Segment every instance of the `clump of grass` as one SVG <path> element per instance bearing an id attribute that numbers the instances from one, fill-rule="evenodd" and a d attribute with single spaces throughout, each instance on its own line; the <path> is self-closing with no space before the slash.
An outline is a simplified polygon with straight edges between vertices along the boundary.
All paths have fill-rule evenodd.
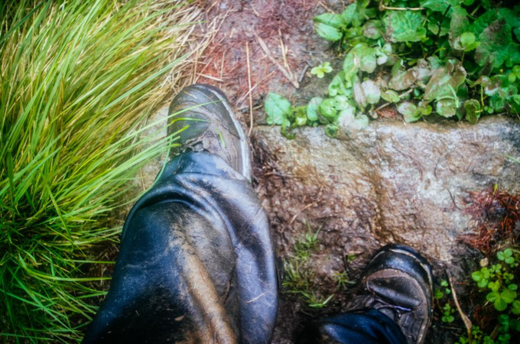
<path id="1" fill-rule="evenodd" d="M 314 269 L 310 263 L 311 255 L 319 249 L 319 241 L 318 237 L 320 230 L 313 231 L 309 223 L 305 222 L 308 232 L 294 243 L 294 255 L 285 261 L 284 268 L 284 279 L 282 283 L 285 293 L 290 294 L 297 295 L 300 300 L 308 307 L 312 309 L 320 309 L 325 308 L 335 295 L 333 294 L 325 296 L 318 292 L 314 281 L 315 275 Z"/>
<path id="2" fill-rule="evenodd" d="M 177 1 L 116 1 L 110 0 L 80 1 L 23 0 L 2 2 L 0 6 L 0 276 L 0 336 L 4 342 L 79 341 L 86 325 L 96 311 L 95 301 L 105 293 L 100 285 L 108 278 L 101 275 L 104 268 L 95 268 L 112 262 L 102 260 L 95 254 L 106 244 L 117 240 L 121 227 L 112 227 L 109 215 L 124 204 L 132 179 L 143 165 L 163 152 L 173 138 L 142 137 L 149 126 L 147 119 L 152 110 L 171 88 L 166 79 L 168 75 L 177 75 L 185 60 L 181 56 L 183 42 L 190 29 L 186 22 L 195 19 L 195 10 Z"/>

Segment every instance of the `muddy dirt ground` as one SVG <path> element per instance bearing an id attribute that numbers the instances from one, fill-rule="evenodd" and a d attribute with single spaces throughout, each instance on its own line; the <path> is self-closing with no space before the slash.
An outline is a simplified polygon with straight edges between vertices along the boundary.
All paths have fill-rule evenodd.
<path id="1" fill-rule="evenodd" d="M 302 305 L 298 298 L 287 294 L 281 294 L 278 323 L 274 335 L 273 343 L 292 343 L 306 322 L 314 318 L 337 313 L 344 309 L 350 297 L 352 288 L 340 291 L 333 276 L 335 272 L 346 272 L 352 281 L 356 281 L 362 268 L 375 250 L 384 243 L 377 240 L 368 240 L 371 231 L 361 230 L 345 231 L 345 226 L 355 228 L 372 214 L 360 212 L 353 222 L 346 225 L 339 220 L 337 214 L 342 211 L 341 204 L 337 199 L 333 188 L 325 188 L 317 181 L 314 186 L 304 185 L 298 180 L 312 178 L 313 171 L 296 171 L 289 177 L 278 169 L 277 154 L 264 140 L 257 140 L 254 129 L 264 124 L 263 101 L 269 91 L 280 93 L 295 102 L 303 104 L 313 96 L 323 94 L 330 80 L 311 77 L 310 68 L 324 61 L 330 61 L 335 68 L 341 65 L 341 60 L 333 47 L 314 33 L 311 20 L 315 15 L 330 10 L 339 12 L 349 2 L 345 1 L 289 0 L 223 0 L 206 2 L 207 25 L 203 28 L 214 35 L 212 42 L 206 50 L 197 54 L 197 69 L 192 78 L 194 82 L 212 84 L 224 90 L 246 129 L 252 128 L 251 139 L 254 154 L 255 186 L 269 215 L 272 232 L 281 266 L 285 260 L 293 255 L 294 243 L 308 232 L 307 221 L 314 230 L 320 227 L 319 248 L 311 257 L 315 269 L 314 288 L 319 295 L 335 295 L 328 307 L 321 310 L 312 310 Z M 438 312 L 428 339 L 428 343 L 453 342 L 457 335 L 463 332 L 463 323 L 445 325 L 440 321 Z M 454 253 L 454 259 L 449 267 L 454 275 L 474 268 L 471 253 L 461 246 L 460 251 Z M 445 264 L 433 261 L 436 274 L 444 279 Z M 357 257 L 351 262 L 346 262 L 349 255 Z M 459 285 L 461 292 L 465 285 Z"/>

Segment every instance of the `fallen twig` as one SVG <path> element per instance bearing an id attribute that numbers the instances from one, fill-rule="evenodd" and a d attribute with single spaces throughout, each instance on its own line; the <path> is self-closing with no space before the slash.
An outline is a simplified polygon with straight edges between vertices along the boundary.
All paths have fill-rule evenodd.
<path id="1" fill-rule="evenodd" d="M 276 60 L 272 55 L 264 41 L 260 38 L 258 34 L 254 31 L 254 34 L 258 41 L 260 45 L 260 46 L 266 55 L 271 61 L 271 62 L 277 66 L 277 67 L 293 86 L 298 89 L 299 85 L 298 81 L 293 79 L 290 73 Z"/>
<path id="2" fill-rule="evenodd" d="M 451 276 L 448 270 L 446 270 L 446 272 L 451 288 L 453 299 L 457 309 L 464 323 L 468 333 L 468 337 L 470 344 L 472 341 L 472 322 L 462 310 L 458 301 L 457 295 L 454 286 Z"/>
<path id="3" fill-rule="evenodd" d="M 298 216 L 299 215 L 304 211 L 313 206 L 317 206 L 317 204 L 318 203 L 314 202 L 307 205 L 303 208 L 296 214 L 293 217 L 289 223 L 290 226 L 295 220 Z"/>
<path id="4" fill-rule="evenodd" d="M 250 42 L 246 41 L 246 47 L 247 67 L 248 77 L 249 97 L 250 118 L 250 125 L 249 129 L 248 136 L 251 136 L 252 131 L 254 123 L 253 118 L 253 106 L 252 91 L 251 93 L 252 88 L 251 75 L 250 58 L 249 43 Z"/>

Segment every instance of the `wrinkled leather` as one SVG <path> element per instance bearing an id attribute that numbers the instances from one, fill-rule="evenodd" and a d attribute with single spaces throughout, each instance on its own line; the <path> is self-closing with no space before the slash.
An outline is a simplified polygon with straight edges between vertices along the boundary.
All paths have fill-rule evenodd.
<path id="1" fill-rule="evenodd" d="M 107 297 L 89 328 L 83 343 L 165 343 L 169 342 L 204 343 L 269 343 L 276 318 L 277 298 L 275 263 L 266 215 L 248 181 L 219 157 L 205 152 L 191 152 L 182 154 L 169 163 L 152 188 L 134 206 L 128 216 L 123 229 L 120 251 Z"/>

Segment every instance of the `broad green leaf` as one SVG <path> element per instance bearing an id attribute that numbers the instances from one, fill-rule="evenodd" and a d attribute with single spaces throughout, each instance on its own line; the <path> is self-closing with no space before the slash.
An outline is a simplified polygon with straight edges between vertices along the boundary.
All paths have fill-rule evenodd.
<path id="1" fill-rule="evenodd" d="M 439 289 L 436 289 L 435 292 L 435 297 L 436 299 L 440 299 L 444 297 L 444 293 Z"/>
<path id="2" fill-rule="evenodd" d="M 366 8 L 370 1 L 368 0 L 359 0 L 347 6 L 342 15 L 346 24 L 350 24 L 350 25 L 359 27 L 371 14 L 372 10 Z"/>
<path id="3" fill-rule="evenodd" d="M 288 139 L 294 139 L 295 135 L 294 134 L 291 130 L 291 125 L 290 121 L 286 118 L 284 118 L 282 123 L 281 126 L 281 132 L 284 137 Z"/>
<path id="4" fill-rule="evenodd" d="M 325 13 L 314 17 L 314 19 L 313 19 L 315 23 L 319 23 L 339 29 L 344 26 L 345 20 L 344 22 L 344 18 L 341 15 L 333 13 Z"/>
<path id="5" fill-rule="evenodd" d="M 368 103 L 371 104 L 377 104 L 379 101 L 381 96 L 381 92 L 379 86 L 373 81 L 369 79 L 369 80 L 364 81 L 361 85 L 361 86 L 366 97 Z"/>
<path id="6" fill-rule="evenodd" d="M 429 80 L 429 79 L 432 75 L 434 70 L 431 66 L 431 63 L 423 59 L 419 59 L 416 64 L 417 65 L 410 69 L 415 72 L 415 75 L 417 79 L 418 85 L 423 86 L 420 84 L 426 84 Z"/>
<path id="7" fill-rule="evenodd" d="M 489 24 L 497 20 L 498 18 L 498 14 L 496 10 L 492 10 L 488 11 L 483 14 L 473 22 L 471 26 L 471 30 L 475 35 L 477 37 L 487 28 Z"/>
<path id="8" fill-rule="evenodd" d="M 472 274 L 472 279 L 477 282 L 481 281 L 483 278 L 482 273 L 479 271 L 474 271 Z"/>
<path id="9" fill-rule="evenodd" d="M 484 269 L 481 269 L 482 275 L 483 273 L 484 278 L 489 279 L 491 275 L 490 269 L 486 268 L 482 268 Z"/>
<path id="10" fill-rule="evenodd" d="M 357 104 L 359 109 L 364 110 L 367 105 L 367 99 L 364 91 L 359 80 L 356 80 L 354 84 L 353 90 L 354 92 L 354 99 Z"/>
<path id="11" fill-rule="evenodd" d="M 517 293 L 518 292 L 507 289 L 503 289 L 503 290 L 500 295 L 501 299 L 508 304 L 512 303 L 516 298 L 517 297 Z"/>
<path id="12" fill-rule="evenodd" d="M 327 119 L 327 120 L 332 121 L 336 118 L 337 111 L 335 108 L 336 103 L 334 99 L 333 98 L 329 98 L 322 101 L 319 107 L 319 113 Z"/>
<path id="13" fill-rule="evenodd" d="M 488 283 L 488 288 L 494 292 L 498 292 L 498 289 L 499 291 L 501 285 L 499 281 L 492 281 Z"/>
<path id="14" fill-rule="evenodd" d="M 429 21 L 427 25 L 428 30 L 434 34 L 436 36 L 442 37 L 448 34 L 450 30 L 450 21 L 446 20 L 443 20 L 440 26 L 440 36 L 439 33 L 439 23 L 434 21 Z"/>
<path id="15" fill-rule="evenodd" d="M 270 92 L 267 97 L 264 105 L 267 116 L 267 123 L 269 124 L 282 125 L 284 121 L 288 116 L 292 115 L 292 107 L 290 103 L 287 99 L 280 95 L 275 93 Z"/>
<path id="16" fill-rule="evenodd" d="M 351 126 L 355 118 L 355 107 L 351 107 L 342 111 L 341 111 L 338 117 L 338 124 L 343 131 L 349 130 L 348 129 L 348 127 Z"/>
<path id="17" fill-rule="evenodd" d="M 384 53 L 388 55 L 393 53 L 393 47 L 391 43 L 385 43 L 382 48 L 381 48 Z"/>
<path id="18" fill-rule="evenodd" d="M 343 72 L 339 72 L 333 79 L 329 85 L 328 88 L 329 95 L 333 97 L 337 95 L 344 95 L 346 92 L 346 90 L 344 82 L 344 77 L 345 73 Z"/>
<path id="19" fill-rule="evenodd" d="M 414 103 L 410 102 L 403 102 L 398 105 L 397 110 L 398 112 L 402 114 L 406 122 L 410 123 L 419 120 L 421 117 L 420 113 L 417 107 Z"/>
<path id="20" fill-rule="evenodd" d="M 520 302 L 519 300 L 515 300 L 514 302 L 513 300 L 512 306 L 512 310 L 513 314 L 517 314 L 516 315 L 520 314 Z"/>
<path id="21" fill-rule="evenodd" d="M 446 323 L 450 323 L 454 321 L 454 316 L 450 315 L 445 315 L 442 317 L 442 321 Z"/>
<path id="22" fill-rule="evenodd" d="M 444 64 L 442 60 L 438 57 L 434 55 L 427 58 L 428 63 L 431 70 L 435 70 L 443 66 Z"/>
<path id="23" fill-rule="evenodd" d="M 495 94 L 490 98 L 489 103 L 490 105 L 496 112 L 503 111 L 506 105 L 506 99 L 499 94 Z"/>
<path id="24" fill-rule="evenodd" d="M 338 118 L 338 124 L 342 131 L 349 132 L 360 130 L 366 128 L 369 124 L 369 120 L 368 116 L 362 114 L 354 115 L 354 108 L 350 108 L 341 112 Z"/>
<path id="25" fill-rule="evenodd" d="M 307 106 L 299 106 L 294 109 L 294 125 L 297 126 L 304 126 L 307 122 Z"/>
<path id="26" fill-rule="evenodd" d="M 488 96 L 492 96 L 500 92 L 502 87 L 502 82 L 503 82 L 502 78 L 498 75 L 494 75 L 494 76 L 490 78 L 486 76 L 483 76 L 478 79 L 474 84 L 475 85 L 480 85 L 485 88 L 484 89 L 484 93 Z"/>
<path id="27" fill-rule="evenodd" d="M 440 115 L 447 118 L 452 117 L 456 114 L 457 106 L 456 101 L 453 99 L 442 99 L 436 102 L 436 112 Z"/>
<path id="28" fill-rule="evenodd" d="M 344 21 L 347 25 L 349 24 L 353 24 L 353 22 L 358 22 L 359 20 L 359 16 L 356 10 L 357 5 L 355 4 L 357 3 L 352 3 L 346 7 L 342 14 Z"/>
<path id="29" fill-rule="evenodd" d="M 335 106 L 336 110 L 341 111 L 346 109 L 352 106 L 349 101 L 349 99 L 345 96 L 341 95 L 337 95 L 339 96 L 334 97 L 335 103 L 336 101 Z"/>
<path id="30" fill-rule="evenodd" d="M 500 294 L 498 292 L 494 291 L 492 292 L 491 292 L 486 295 L 486 299 L 491 302 L 495 302 L 496 300 L 500 299 Z"/>
<path id="31" fill-rule="evenodd" d="M 520 41 L 520 10 L 517 9 L 519 8 L 517 5 L 516 10 L 516 14 L 515 11 L 504 7 L 499 9 L 499 18 L 505 20 L 507 24 L 511 26 L 515 35 L 518 41 L 519 39 Z"/>
<path id="32" fill-rule="evenodd" d="M 328 137 L 335 138 L 337 137 L 339 130 L 339 129 L 338 125 L 334 124 L 328 124 L 325 129 L 325 133 Z"/>
<path id="33" fill-rule="evenodd" d="M 342 35 L 341 28 L 345 25 L 345 21 L 341 15 L 332 13 L 324 13 L 313 18 L 315 28 L 317 33 L 323 38 L 327 40 L 334 41 L 341 39 Z"/>
<path id="34" fill-rule="evenodd" d="M 511 31 L 511 26 L 505 22 L 500 20 L 497 20 L 489 25 L 479 36 L 480 45 L 475 52 L 475 59 L 479 65 L 483 66 L 489 63 L 494 67 L 498 68 L 503 65 L 505 61 L 511 58 L 511 54 L 513 53 L 512 49 L 519 49 L 517 44 L 513 43 Z"/>
<path id="35" fill-rule="evenodd" d="M 399 102 L 400 100 L 400 98 L 397 92 L 391 90 L 387 90 L 381 94 L 381 97 L 388 102 L 395 103 Z"/>
<path id="36" fill-rule="evenodd" d="M 456 39 L 460 37 L 463 33 L 471 30 L 470 24 L 467 18 L 467 12 L 460 7 L 457 7 L 451 12 L 450 29 L 449 35 L 450 39 L 450 45 L 454 48 L 454 43 Z"/>
<path id="37" fill-rule="evenodd" d="M 387 53 L 381 48 L 377 47 L 376 50 L 376 61 L 377 65 L 382 65 L 387 63 L 389 59 L 388 53 Z"/>
<path id="38" fill-rule="evenodd" d="M 352 53 L 358 58 L 360 62 L 359 61 L 360 70 L 369 73 L 375 72 L 374 71 L 377 66 L 376 49 L 368 46 L 365 42 L 357 45 L 353 48 Z"/>
<path id="39" fill-rule="evenodd" d="M 476 42 L 474 34 L 470 32 L 465 32 L 459 37 L 453 38 L 455 39 L 450 40 L 451 45 L 454 50 L 469 52 L 477 48 L 480 44 L 480 42 Z"/>
<path id="40" fill-rule="evenodd" d="M 322 23 L 314 23 L 314 26 L 316 31 L 319 36 L 327 40 L 332 41 L 337 41 L 341 39 L 343 35 L 339 29 Z"/>
<path id="41" fill-rule="evenodd" d="M 493 303 L 496 310 L 500 311 L 500 312 L 505 310 L 507 308 L 507 304 L 502 298 L 498 298 L 498 299 L 493 302 L 495 303 Z"/>
<path id="42" fill-rule="evenodd" d="M 482 279 L 482 280 L 478 282 L 478 287 L 481 288 L 486 288 L 488 284 L 489 280 L 488 282 L 488 279 Z"/>
<path id="43" fill-rule="evenodd" d="M 465 115 L 466 120 L 471 124 L 476 124 L 480 116 L 480 103 L 479 101 L 474 99 L 469 99 L 471 100 L 468 100 L 464 103 Z"/>
<path id="44" fill-rule="evenodd" d="M 418 74 L 416 70 L 412 69 L 405 70 L 401 70 L 397 69 L 397 74 L 393 75 L 389 82 L 388 86 L 392 89 L 398 91 L 402 91 L 406 90 L 416 83 Z"/>
<path id="45" fill-rule="evenodd" d="M 467 52 L 469 52 L 476 49 L 476 48 L 480 46 L 480 41 L 479 43 L 478 41 L 473 43 L 468 45 L 469 46 L 464 47 L 464 51 Z"/>
<path id="46" fill-rule="evenodd" d="M 436 99 L 440 99 L 446 97 L 455 97 L 458 87 L 463 84 L 466 78 L 466 72 L 463 66 L 459 63 L 448 62 L 445 66 L 435 70 L 427 85 L 426 86 L 424 94 L 424 100 L 429 102 Z"/>
<path id="47" fill-rule="evenodd" d="M 356 130 L 360 130 L 366 128 L 369 124 L 370 121 L 369 120 L 368 116 L 362 114 L 358 114 L 360 115 L 357 115 L 352 124 L 352 129 Z"/>
<path id="48" fill-rule="evenodd" d="M 422 7 L 427 8 L 435 12 L 440 12 L 444 13 L 448 8 L 449 6 L 454 7 L 458 5 L 460 1 L 452 0 L 424 0 L 420 2 L 421 6 Z"/>
<path id="49" fill-rule="evenodd" d="M 476 39 L 475 35 L 473 33 L 469 32 L 465 32 L 461 35 L 460 40 L 460 41 L 463 47 L 467 47 L 474 43 Z"/>
<path id="50" fill-rule="evenodd" d="M 347 87 L 352 87 L 355 78 L 358 72 L 360 64 L 360 60 L 359 56 L 358 56 L 351 51 L 352 52 L 349 52 L 345 58 L 343 66 L 344 76 L 344 77 Z"/>
<path id="51" fill-rule="evenodd" d="M 518 94 L 512 95 L 514 96 L 509 97 L 509 101 L 510 111 L 515 114 L 520 114 L 520 95 Z"/>
<path id="52" fill-rule="evenodd" d="M 384 22 L 387 34 L 392 42 L 414 42 L 421 41 L 426 36 L 426 29 L 422 26 L 425 22 L 425 18 L 419 11 L 387 11 L 384 17 Z"/>
<path id="53" fill-rule="evenodd" d="M 480 42 L 476 41 L 475 42 L 476 38 L 475 35 L 471 32 L 464 32 L 461 36 L 454 39 L 452 45 L 455 50 L 458 50 L 468 52 L 473 50 L 480 46 Z"/>
<path id="54" fill-rule="evenodd" d="M 310 100 L 310 101 L 307 107 L 307 117 L 309 121 L 314 121 L 312 122 L 318 121 L 319 116 L 318 115 L 318 109 L 323 100 L 323 99 L 319 97 L 315 97 Z"/>
<path id="55" fill-rule="evenodd" d="M 363 35 L 368 38 L 373 39 L 378 39 L 382 37 L 383 27 L 382 22 L 378 20 L 371 20 L 367 22 L 366 22 L 363 27 Z"/>
<path id="56" fill-rule="evenodd" d="M 432 113 L 432 109 L 431 105 L 427 105 L 423 106 L 420 106 L 418 107 L 419 111 L 422 116 L 427 116 L 431 114 Z"/>

